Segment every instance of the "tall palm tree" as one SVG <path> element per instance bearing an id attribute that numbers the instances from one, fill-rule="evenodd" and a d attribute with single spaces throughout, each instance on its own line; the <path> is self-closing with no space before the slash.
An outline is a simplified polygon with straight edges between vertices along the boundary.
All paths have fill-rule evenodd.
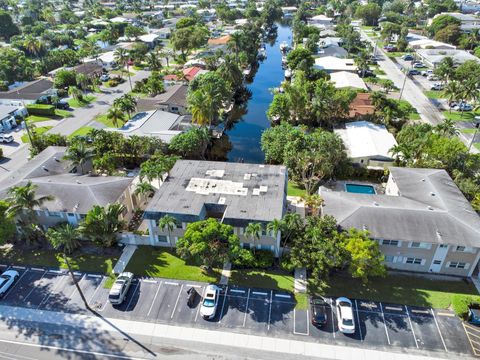
<path id="1" fill-rule="evenodd" d="M 129 81 L 130 86 L 130 90 L 133 91 L 133 89 L 131 81 L 131 77 L 129 69 L 129 65 L 130 57 L 129 53 L 126 49 L 122 48 L 117 48 L 114 53 L 114 58 L 115 62 L 116 62 L 124 67 L 126 66 L 127 70 L 127 73 Z"/>
<path id="2" fill-rule="evenodd" d="M 28 36 L 27 36 L 23 42 L 23 45 L 28 52 L 33 55 L 37 57 L 38 57 L 43 47 L 42 42 L 38 39 L 30 35 Z"/>
<path id="3" fill-rule="evenodd" d="M 456 102 L 461 99 L 463 90 L 461 83 L 456 80 L 454 80 L 447 83 L 443 91 L 443 94 L 447 100 L 449 104 L 453 102 Z M 451 108 L 450 107 L 449 112 L 451 112 Z"/>
<path id="4" fill-rule="evenodd" d="M 150 183 L 141 181 L 143 182 L 138 183 L 135 189 L 134 194 L 140 196 L 144 197 L 145 199 L 155 192 L 155 189 Z M 146 200 L 143 202 L 146 203 Z"/>
<path id="5" fill-rule="evenodd" d="M 242 33 L 237 31 L 237 32 L 232 33 L 229 40 L 227 44 L 227 47 L 235 53 L 235 56 L 238 61 L 238 55 L 242 46 L 242 42 L 243 38 Z"/>
<path id="6" fill-rule="evenodd" d="M 120 124 L 125 122 L 125 116 L 122 110 L 115 106 L 112 106 L 108 111 L 106 115 L 107 117 L 112 123 L 116 128 L 120 127 Z"/>
<path id="7" fill-rule="evenodd" d="M 451 119 L 445 118 L 442 123 L 436 125 L 435 128 L 436 131 L 445 136 L 451 137 L 459 135 L 459 131 L 456 127 L 455 123 L 456 122 Z"/>
<path id="8" fill-rule="evenodd" d="M 146 60 L 149 67 L 151 71 L 157 71 L 161 70 L 162 66 L 161 62 L 159 59 L 158 55 L 154 53 L 149 53 Z"/>
<path id="9" fill-rule="evenodd" d="M 283 249 L 287 247 L 288 243 L 296 234 L 296 233 L 300 232 L 304 224 L 304 221 L 298 213 L 288 213 L 283 217 L 282 222 L 282 235 L 283 243 L 281 247 Z M 283 250 L 282 251 L 281 255 L 283 255 Z"/>
<path id="10" fill-rule="evenodd" d="M 127 210 L 124 204 L 116 203 L 114 204 L 108 204 L 105 208 L 97 205 L 90 210 L 82 223 L 78 227 L 80 233 L 88 239 L 96 243 L 100 246 L 106 247 L 110 247 L 116 243 L 117 239 L 117 233 L 123 229 L 125 225 L 125 221 L 121 219 L 123 213 Z"/>
<path id="11" fill-rule="evenodd" d="M 312 195 L 308 195 L 302 196 L 302 199 L 305 205 L 308 209 L 310 209 L 312 215 L 314 216 L 318 215 L 320 209 L 320 214 L 321 216 L 321 211 L 324 201 L 320 195 L 318 194 L 310 194 Z"/>
<path id="12" fill-rule="evenodd" d="M 174 217 L 169 215 L 164 215 L 159 221 L 159 226 L 163 231 L 167 231 L 168 235 L 168 240 L 170 244 L 171 248 L 173 245 L 171 238 L 171 233 L 177 225 L 177 221 Z"/>
<path id="13" fill-rule="evenodd" d="M 113 105 L 123 111 L 127 113 L 129 118 L 130 118 L 132 113 L 135 112 L 137 104 L 137 100 L 131 95 L 129 94 L 125 94 L 119 98 L 115 99 Z"/>
<path id="14" fill-rule="evenodd" d="M 263 229 L 262 224 L 258 223 L 249 223 L 245 229 L 245 235 L 250 238 L 253 242 L 253 251 L 255 254 L 256 244 L 256 240 L 259 240 Z"/>
<path id="15" fill-rule="evenodd" d="M 188 94 L 187 100 L 190 111 L 192 115 L 192 122 L 201 126 L 210 126 L 214 118 L 214 110 L 207 94 L 203 91 L 196 90 Z"/>
<path id="16" fill-rule="evenodd" d="M 64 159 L 71 161 L 73 166 L 80 166 L 81 174 L 85 173 L 84 172 L 84 166 L 94 157 L 94 153 L 93 149 L 86 146 L 84 142 L 77 142 L 70 146 L 67 150 L 64 156 Z"/>
<path id="17" fill-rule="evenodd" d="M 68 95 L 70 96 L 77 101 L 81 101 L 83 96 L 82 91 L 75 86 L 69 86 L 68 91 Z"/>

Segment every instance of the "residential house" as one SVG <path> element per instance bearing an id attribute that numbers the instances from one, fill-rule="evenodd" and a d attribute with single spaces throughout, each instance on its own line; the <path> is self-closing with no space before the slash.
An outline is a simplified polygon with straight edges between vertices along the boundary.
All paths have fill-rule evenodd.
<path id="1" fill-rule="evenodd" d="M 56 91 L 53 87 L 53 82 L 47 79 L 38 79 L 13 88 L 8 91 L 0 92 L 0 105 L 15 105 L 17 106 L 35 103 L 40 97 L 47 95 L 56 95 Z"/>
<path id="2" fill-rule="evenodd" d="M 17 126 L 17 122 L 16 118 L 23 118 L 29 114 L 25 107 L 21 106 L 5 105 L 0 104 L 0 132 L 9 131 Z"/>
<path id="3" fill-rule="evenodd" d="M 455 0 L 455 2 L 462 13 L 475 13 L 480 12 L 480 2 L 478 1 L 473 1 Z"/>
<path id="4" fill-rule="evenodd" d="M 163 28 L 152 31 L 159 36 L 158 37 L 158 38 L 164 40 L 170 38 L 171 34 L 171 28 L 166 28 L 168 27 L 164 28 Z"/>
<path id="5" fill-rule="evenodd" d="M 330 75 L 330 80 L 336 88 L 350 88 L 364 90 L 368 90 L 366 85 L 362 78 L 361 78 L 355 73 L 344 71 L 338 71 L 340 72 L 335 72 Z"/>
<path id="6" fill-rule="evenodd" d="M 431 20 L 432 21 L 439 16 L 446 15 L 453 17 L 459 21 L 460 23 L 460 29 L 462 32 L 469 33 L 473 31 L 478 30 L 480 29 L 480 17 L 479 17 L 475 15 L 459 13 L 460 12 L 444 12 L 446 13 L 441 13 L 434 16 Z"/>
<path id="7" fill-rule="evenodd" d="M 155 48 L 155 46 L 159 44 L 159 40 L 160 38 L 159 34 L 155 33 L 148 33 L 150 34 L 145 34 L 138 37 L 138 40 L 144 43 L 151 49 Z"/>
<path id="8" fill-rule="evenodd" d="M 287 18 L 292 18 L 295 14 L 297 11 L 297 7 L 293 6 L 284 6 L 286 7 L 281 7 L 282 12 L 284 17 Z"/>
<path id="9" fill-rule="evenodd" d="M 208 39 L 208 44 L 209 48 L 213 50 L 225 48 L 229 41 L 230 41 L 231 37 L 230 35 L 225 35 L 220 37 L 212 38 Z"/>
<path id="10" fill-rule="evenodd" d="M 327 73 L 331 73 L 339 71 L 357 72 L 358 70 L 353 59 L 348 59 L 338 58 L 334 56 L 326 56 L 324 57 L 320 57 L 315 59 L 314 67 L 320 70 L 326 71 Z"/>
<path id="11" fill-rule="evenodd" d="M 283 166 L 204 161 L 179 160 L 175 165 L 164 182 L 149 203 L 143 217 L 148 220 L 151 245 L 161 245 L 169 242 L 173 244 L 183 235 L 188 224 L 205 219 L 212 218 L 234 227 L 234 233 L 240 237 L 241 245 L 245 248 L 253 248 L 271 250 L 278 256 L 280 248 L 280 234 L 274 234 L 267 231 L 265 226 L 274 219 L 281 219 L 286 211 L 287 169 Z M 263 230 L 259 240 L 249 238 L 245 234 L 245 228 L 250 223 L 262 223 Z M 170 233 L 164 229 L 159 228 L 159 220 L 166 215 L 174 216 L 179 225 Z"/>
<path id="12" fill-rule="evenodd" d="M 431 67 L 435 67 L 441 63 L 446 57 L 451 57 L 455 65 L 460 65 L 467 61 L 473 61 L 480 62 L 480 59 L 477 57 L 464 50 L 450 49 L 422 49 L 415 52 L 421 60 L 427 65 Z"/>
<path id="13" fill-rule="evenodd" d="M 368 117 L 374 114 L 376 109 L 372 102 L 370 93 L 358 93 L 354 99 L 350 104 L 349 109 L 349 118 L 363 118 Z"/>
<path id="14" fill-rule="evenodd" d="M 433 40 L 426 38 L 422 39 L 418 39 L 410 41 L 409 42 L 409 46 L 413 49 L 453 49 L 457 48 L 453 45 Z"/>
<path id="15" fill-rule="evenodd" d="M 312 18 L 308 19 L 308 24 L 313 26 L 326 28 L 334 26 L 333 25 L 333 18 L 328 17 L 325 15 L 322 14 L 314 16 Z"/>
<path id="16" fill-rule="evenodd" d="M 17 170 L 12 171 L 0 180 L 0 196 L 3 198 L 7 197 L 8 190 L 13 186 L 25 186 L 30 180 L 36 187 L 36 197 L 52 195 L 54 200 L 46 202 L 41 208 L 35 209 L 40 225 L 46 228 L 63 222 L 67 222 L 76 226 L 85 216 L 92 207 L 96 205 L 104 206 L 115 203 L 122 203 L 127 208 L 121 217 L 128 221 L 137 205 L 137 200 L 133 192 L 132 185 L 133 177 L 80 175 L 80 169 L 64 158 L 66 147 L 58 147 L 50 146 Z M 92 168 L 87 165 L 85 170 Z"/>
<path id="17" fill-rule="evenodd" d="M 167 144 L 171 141 L 173 137 L 188 129 L 192 126 L 190 115 L 181 115 L 159 110 L 152 110 L 148 111 L 142 111 L 136 114 L 119 129 L 113 128 L 108 128 L 107 130 L 120 133 L 126 137 L 129 137 L 134 135 L 141 136 L 146 136 L 157 137 Z"/>
<path id="18" fill-rule="evenodd" d="M 388 131 L 384 125 L 380 125 L 365 121 L 358 121 L 345 124 L 345 129 L 335 129 L 334 132 L 340 136 L 344 143 L 349 157 L 355 165 L 371 169 L 382 169 L 387 168 L 393 164 L 394 160 L 391 150 L 397 143 L 393 135 Z"/>
<path id="19" fill-rule="evenodd" d="M 82 64 L 76 66 L 72 69 L 75 73 L 80 74 L 84 74 L 88 76 L 89 78 L 96 77 L 100 77 L 103 73 L 104 72 L 103 65 L 100 61 L 92 61 L 88 62 L 85 62 Z"/>
<path id="20" fill-rule="evenodd" d="M 372 238 L 379 242 L 381 250 L 385 256 L 385 263 L 390 269 L 461 276 L 477 275 L 480 256 L 480 218 L 444 169 L 403 168 L 391 167 L 384 194 L 367 194 L 337 191 L 331 191 L 323 187 L 318 191 L 324 200 L 323 214 L 333 215 L 342 229 L 354 228 L 367 230 Z"/>
<path id="21" fill-rule="evenodd" d="M 188 90 L 188 86 L 183 84 L 175 84 L 177 85 L 170 86 L 165 93 L 163 93 L 151 98 L 144 98 L 138 99 L 137 104 L 137 111 L 141 112 L 142 111 L 155 110 L 157 109 L 172 113 L 183 115 L 187 113 L 187 109 L 186 100 Z"/>

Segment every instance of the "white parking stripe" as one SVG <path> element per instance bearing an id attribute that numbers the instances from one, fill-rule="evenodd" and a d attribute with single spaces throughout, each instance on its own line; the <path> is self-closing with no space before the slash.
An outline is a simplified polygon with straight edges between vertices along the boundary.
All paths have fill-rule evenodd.
<path id="1" fill-rule="evenodd" d="M 250 294 L 250 289 L 248 289 L 247 299 L 245 311 L 243 325 L 243 327 L 245 327 L 247 314 L 248 313 L 248 309 Z"/>
<path id="2" fill-rule="evenodd" d="M 152 309 L 158 294 L 163 282 L 161 280 L 160 282 L 154 297 L 148 312 L 147 315 L 148 317 L 150 314 Z"/>
<path id="3" fill-rule="evenodd" d="M 69 302 L 73 297 L 77 290 L 78 292 L 78 289 L 77 288 L 74 284 L 74 289 L 69 297 L 69 301 L 68 299 Z M 79 281 L 78 282 L 79 287 L 80 285 L 80 284 L 85 277 L 85 273 Z M 73 282 L 73 279 L 72 280 Z"/>
<path id="4" fill-rule="evenodd" d="M 62 284 L 67 276 L 63 275 L 63 276 L 57 283 L 51 291 L 49 291 L 49 294 L 42 299 L 42 300 L 37 307 L 37 309 L 42 305 L 47 302 L 48 302 L 49 297 L 50 298 L 53 293 L 55 293 L 60 284 Z"/>
<path id="5" fill-rule="evenodd" d="M 408 309 L 408 308 L 409 307 L 405 306 L 406 311 L 410 325 L 411 329 L 415 342 L 417 348 L 419 348 L 418 342 L 414 331 L 410 316 Z"/>
<path id="6" fill-rule="evenodd" d="M 101 278 L 104 276 L 97 274 L 87 274 L 87 277 L 96 278 Z"/>
<path id="7" fill-rule="evenodd" d="M 244 290 L 234 289 L 230 289 L 230 292 L 241 293 L 245 293 L 245 291 Z"/>
<path id="8" fill-rule="evenodd" d="M 155 283 L 156 285 L 157 281 L 156 280 L 150 279 L 140 279 L 141 282 L 148 283 Z"/>
<path id="9" fill-rule="evenodd" d="M 278 297 L 291 299 L 291 296 L 289 295 L 279 294 L 275 294 L 275 297 Z"/>
<path id="10" fill-rule="evenodd" d="M 202 286 L 201 285 L 187 284 L 186 285 L 187 287 L 202 288 Z"/>
<path id="11" fill-rule="evenodd" d="M 26 269 L 26 267 L 24 266 L 12 266 L 12 268 L 22 270 Z M 44 269 L 41 269 L 41 271 L 44 271 Z M 33 271 L 33 268 L 32 269 Z"/>
<path id="12" fill-rule="evenodd" d="M 270 298 L 269 311 L 267 327 L 268 331 L 270 328 L 271 314 L 273 298 L 273 291 L 271 290 Z"/>
<path id="13" fill-rule="evenodd" d="M 227 295 L 226 295 L 228 291 L 228 284 L 225 290 L 224 300 L 223 301 L 220 315 L 219 322 L 220 323 L 221 323 L 223 315 L 225 303 L 226 301 Z"/>
<path id="14" fill-rule="evenodd" d="M 363 343 L 363 335 L 361 330 L 361 326 L 359 317 L 358 308 L 357 300 L 355 300 L 355 304 L 357 320 L 359 329 L 360 337 L 360 339 Z"/>
<path id="15" fill-rule="evenodd" d="M 382 303 L 380 301 L 380 307 L 382 315 L 384 326 L 387 338 L 388 344 L 391 345 L 391 344 L 388 331 L 386 323 L 385 316 L 383 309 Z"/>
<path id="16" fill-rule="evenodd" d="M 42 268 L 37 268 L 33 267 L 29 269 L 32 269 L 30 270 L 37 271 L 42 271 L 42 272 L 46 270 Z"/>
<path id="17" fill-rule="evenodd" d="M 174 314 L 180 298 L 180 294 L 181 296 L 182 290 L 184 285 L 182 283 L 180 290 L 179 294 L 178 294 L 176 302 L 173 310 L 171 315 L 171 319 L 173 318 Z"/>
<path id="18" fill-rule="evenodd" d="M 253 291 L 252 294 L 257 295 L 267 296 L 269 294 L 265 292 L 263 292 Z"/>
<path id="19" fill-rule="evenodd" d="M 412 314 L 418 313 L 419 314 L 429 314 L 429 312 L 430 311 L 426 310 L 413 309 L 411 310 Z"/>
<path id="20" fill-rule="evenodd" d="M 195 322 L 197 321 L 199 313 L 201 306 L 201 304 L 198 305 L 200 306 L 198 306 L 195 318 Z M 206 289 L 206 285 L 204 288 L 201 296 L 200 303 L 202 302 L 205 295 Z"/>
<path id="21" fill-rule="evenodd" d="M 95 289 L 92 295 L 88 301 L 88 304 L 91 305 L 91 301 L 92 301 L 96 293 L 100 287 L 103 283 L 103 279 L 101 279 L 99 283 Z"/>
<path id="22" fill-rule="evenodd" d="M 180 284 L 176 282 L 165 281 L 165 284 L 178 286 Z"/>
<path id="23" fill-rule="evenodd" d="M 57 274 L 62 274 L 65 272 L 61 270 L 48 270 L 48 273 Z"/>
<path id="24" fill-rule="evenodd" d="M 435 315 L 433 309 L 430 309 L 432 314 L 438 331 L 440 336 L 441 340 L 446 352 L 448 352 L 448 350 L 446 346 L 445 342 L 440 329 Z"/>
<path id="25" fill-rule="evenodd" d="M 26 302 L 29 297 L 31 294 L 35 289 L 35 287 L 32 287 L 32 289 L 30 291 L 23 300 L 23 302 Z M 41 278 L 37 281 L 41 281 L 47 272 L 46 270 L 42 275 Z"/>
<path id="26" fill-rule="evenodd" d="M 17 280 L 10 289 L 8 289 L 4 296 L 5 299 L 10 293 L 17 285 L 28 271 L 30 270 L 28 269 L 26 269 L 26 270 Z"/>
<path id="27" fill-rule="evenodd" d="M 130 305 L 132 301 L 135 296 L 140 284 L 140 282 L 139 280 L 136 284 L 136 286 L 132 295 L 133 296 L 131 296 L 126 308 L 126 310 L 127 312 L 130 307 Z"/>
<path id="28" fill-rule="evenodd" d="M 390 310 L 403 311 L 403 308 L 399 307 L 389 306 L 385 306 L 386 311 L 387 310 Z"/>

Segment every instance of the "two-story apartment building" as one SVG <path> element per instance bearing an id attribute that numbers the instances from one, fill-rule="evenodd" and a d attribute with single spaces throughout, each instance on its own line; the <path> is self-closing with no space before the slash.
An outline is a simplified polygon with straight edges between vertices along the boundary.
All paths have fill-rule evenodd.
<path id="1" fill-rule="evenodd" d="M 334 216 L 343 229 L 355 228 L 368 230 L 372 238 L 378 240 L 381 250 L 385 256 L 385 263 L 391 269 L 462 276 L 472 276 L 480 260 L 480 218 L 446 172 L 438 169 L 403 168 L 391 167 L 389 177 L 384 194 L 368 194 L 333 191 L 321 187 L 320 193 L 324 201 L 323 213 Z"/>
<path id="2" fill-rule="evenodd" d="M 121 203 L 125 205 L 126 209 L 122 216 L 124 220 L 128 221 L 138 204 L 138 200 L 133 193 L 133 177 L 81 175 L 79 170 L 69 161 L 63 159 L 67 147 L 56 147 L 50 146 L 17 170 L 11 172 L 0 180 L 0 198 L 8 198 L 8 190 L 13 186 L 25 186 L 30 180 L 36 187 L 36 197 L 51 195 L 55 198 L 45 203 L 42 208 L 36 209 L 39 224 L 45 228 L 64 222 L 77 225 L 93 206 L 97 205 L 104 206 L 115 203 Z"/>
<path id="3" fill-rule="evenodd" d="M 243 247 L 270 250 L 278 255 L 280 248 L 280 233 L 276 234 L 266 232 L 267 224 L 275 219 L 281 219 L 286 211 L 287 171 L 285 166 L 185 160 L 178 160 L 166 179 L 147 206 L 144 217 L 148 220 L 151 245 L 163 245 L 167 243 L 174 245 L 178 239 L 183 235 L 188 224 L 210 218 L 214 218 L 234 228 L 234 233 L 238 235 Z M 253 222 L 262 224 L 263 231 L 258 241 L 245 236 L 245 229 L 248 224 Z M 167 214 L 174 217 L 177 221 L 177 228 L 170 232 L 159 227 L 159 220 Z"/>

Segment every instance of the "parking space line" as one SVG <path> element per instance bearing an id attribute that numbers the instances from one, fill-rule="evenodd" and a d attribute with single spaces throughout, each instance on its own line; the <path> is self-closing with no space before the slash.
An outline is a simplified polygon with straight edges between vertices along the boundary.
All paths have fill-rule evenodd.
<path id="1" fill-rule="evenodd" d="M 24 276 L 29 270 L 30 269 L 26 269 L 26 270 L 17 280 L 13 285 L 13 286 L 8 289 L 4 296 L 4 299 L 7 298 L 11 291 L 14 289 Z"/>
<path id="2" fill-rule="evenodd" d="M 271 290 L 270 299 L 268 320 L 267 326 L 267 330 L 270 330 L 271 312 L 272 308 L 273 296 L 273 290 Z"/>
<path id="3" fill-rule="evenodd" d="M 391 345 L 390 338 L 388 332 L 388 328 L 387 330 L 385 315 L 383 309 L 382 303 L 380 301 L 379 305 L 380 303 L 380 308 L 382 315 L 384 326 L 387 338 L 388 344 Z"/>
<path id="4" fill-rule="evenodd" d="M 438 316 L 444 316 L 451 317 L 455 317 L 455 314 L 451 313 L 438 312 L 437 315 Z"/>
<path id="5" fill-rule="evenodd" d="M 27 268 L 24 266 L 12 266 L 13 269 L 16 269 L 23 270 Z M 43 269 L 42 270 L 43 272 Z"/>
<path id="6" fill-rule="evenodd" d="M 30 268 L 31 270 L 36 271 L 45 271 L 45 269 L 41 268 L 37 268 L 34 267 Z"/>
<path id="7" fill-rule="evenodd" d="M 129 311 L 128 310 L 130 307 L 130 305 L 140 285 L 140 281 L 138 281 L 134 290 L 133 294 L 132 294 L 128 303 L 125 311 Z"/>
<path id="8" fill-rule="evenodd" d="M 279 294 L 275 294 L 275 297 L 278 297 L 291 299 L 291 296 L 289 295 Z"/>
<path id="9" fill-rule="evenodd" d="M 96 293 L 102 284 L 103 282 L 103 276 L 101 276 L 102 278 L 101 280 L 97 286 L 89 300 L 88 299 L 88 304 L 91 305 L 91 301 L 92 301 Z"/>
<path id="10" fill-rule="evenodd" d="M 53 293 L 55 293 L 60 284 L 62 284 L 67 277 L 68 276 L 64 275 L 63 276 L 49 293 L 49 294 L 44 297 L 37 307 L 37 309 L 45 303 L 47 303 L 49 298 L 50 298 Z"/>
<path id="11" fill-rule="evenodd" d="M 157 281 L 152 279 L 140 279 L 139 281 L 146 283 L 157 283 Z"/>
<path id="12" fill-rule="evenodd" d="M 219 323 L 221 323 L 223 315 L 225 303 L 226 301 L 228 289 L 228 284 L 225 290 L 224 299 L 222 305 L 219 321 Z"/>
<path id="13" fill-rule="evenodd" d="M 254 295 L 259 295 L 266 296 L 269 294 L 265 292 L 252 291 L 253 296 Z"/>
<path id="14" fill-rule="evenodd" d="M 32 288 L 23 300 L 23 302 L 26 302 L 29 297 L 31 294 L 35 289 L 34 285 Z M 43 279 L 43 278 L 47 272 L 46 270 L 43 275 L 42 273 L 41 279 L 40 277 L 39 281 Z"/>
<path id="15" fill-rule="evenodd" d="M 408 318 L 411 329 L 415 342 L 417 348 L 419 348 L 418 342 L 414 331 L 410 316 L 408 309 L 408 308 L 406 305 L 405 307 Z"/>
<path id="16" fill-rule="evenodd" d="M 363 343 L 363 336 L 361 328 L 360 320 L 358 310 L 358 306 L 356 298 L 355 300 L 355 304 L 357 320 L 359 328 L 360 338 L 360 339 Z"/>
<path id="17" fill-rule="evenodd" d="M 438 331 L 440 336 L 441 340 L 446 352 L 448 352 L 448 350 L 446 346 L 445 342 L 440 329 L 435 315 L 433 309 L 430 309 L 436 325 Z"/>
<path id="18" fill-rule="evenodd" d="M 478 356 L 479 354 L 476 346 L 474 346 L 474 343 L 477 343 L 470 338 L 470 334 L 473 335 L 475 335 L 467 331 L 467 328 L 468 324 L 466 327 L 465 323 L 462 323 L 463 327 L 468 339 L 473 352 L 475 356 Z"/>
<path id="19" fill-rule="evenodd" d="M 187 287 L 202 288 L 202 286 L 201 285 L 187 284 L 186 285 Z"/>
<path id="20" fill-rule="evenodd" d="M 330 306 L 332 319 L 332 330 L 333 338 L 335 338 L 336 337 L 335 332 L 335 321 L 333 309 L 333 300 L 332 298 Z"/>
<path id="21" fill-rule="evenodd" d="M 293 333 L 297 335 L 301 335 L 308 336 L 309 334 L 309 323 L 308 308 L 306 312 L 307 320 L 307 331 L 306 333 L 298 332 L 296 330 L 296 325 L 295 327 L 296 321 L 296 311 L 294 308 L 293 319 L 294 320 L 293 327 Z"/>
<path id="22" fill-rule="evenodd" d="M 54 270 L 50 269 L 49 271 L 48 269 L 48 273 L 57 274 L 62 274 L 65 272 L 61 270 Z"/>
<path id="23" fill-rule="evenodd" d="M 386 306 L 385 307 L 386 310 L 390 310 L 403 311 L 403 308 L 402 307 Z"/>
<path id="24" fill-rule="evenodd" d="M 163 282 L 161 280 L 160 282 L 154 297 L 149 309 L 148 313 L 147 314 L 147 318 L 150 315 L 151 311 L 156 300 L 158 294 Z"/>
<path id="25" fill-rule="evenodd" d="M 231 292 L 240 293 L 244 294 L 245 292 L 245 290 L 234 289 L 230 289 Z"/>
<path id="26" fill-rule="evenodd" d="M 165 281 L 165 284 L 178 286 L 180 284 L 177 282 L 173 282 Z"/>
<path id="27" fill-rule="evenodd" d="M 250 287 L 248 290 L 246 306 L 245 311 L 243 325 L 243 327 L 245 327 L 247 314 L 248 313 L 248 309 L 250 294 Z"/>
<path id="28" fill-rule="evenodd" d="M 174 314 L 180 298 L 182 291 L 184 285 L 182 283 L 180 290 L 179 295 L 178 293 L 177 299 L 175 303 L 175 305 L 171 315 L 171 319 L 173 318 Z"/>
<path id="29" fill-rule="evenodd" d="M 104 276 L 97 274 L 87 274 L 87 277 L 97 278 L 101 278 Z"/>
<path id="30" fill-rule="evenodd" d="M 416 314 L 429 314 L 429 311 L 427 310 L 423 310 L 413 309 L 411 310 L 412 314 L 418 313 Z"/>
<path id="31" fill-rule="evenodd" d="M 199 312 L 201 307 L 201 304 L 198 305 L 200 306 L 198 306 L 195 318 L 195 322 L 197 321 Z M 200 298 L 200 303 L 202 302 L 205 295 L 206 289 L 206 285 L 203 290 L 201 300 Z"/>
<path id="32" fill-rule="evenodd" d="M 69 297 L 69 300 L 67 301 L 70 301 L 76 292 L 78 287 L 74 286 L 74 290 L 72 292 Z M 85 277 L 85 274 L 84 274 L 81 279 L 76 283 L 80 286 L 80 284 Z M 73 278 L 72 281 L 74 281 Z"/>

